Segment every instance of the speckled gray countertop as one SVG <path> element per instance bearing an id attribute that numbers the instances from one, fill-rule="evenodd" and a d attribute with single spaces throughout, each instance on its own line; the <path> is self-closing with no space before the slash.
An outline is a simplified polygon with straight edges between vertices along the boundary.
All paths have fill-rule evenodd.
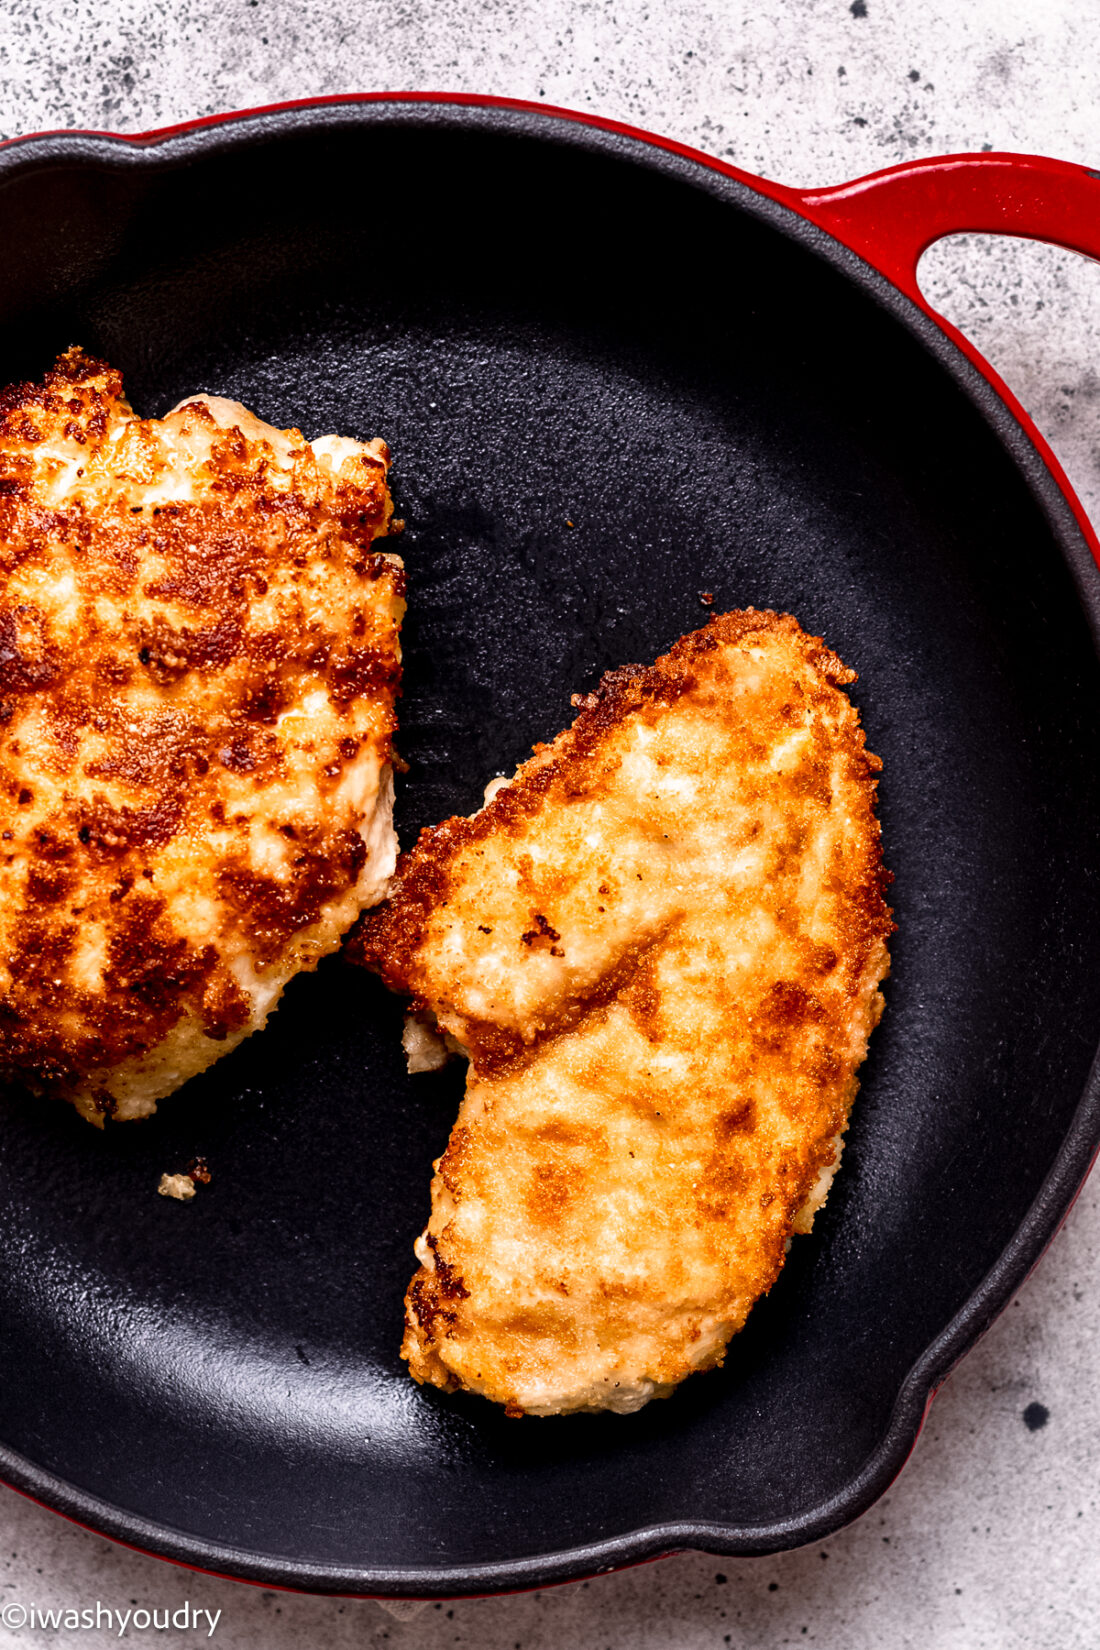
<path id="1" fill-rule="evenodd" d="M 5 135 L 72 125 L 135 131 L 236 107 L 338 91 L 409 88 L 487 91 L 589 109 L 666 133 L 792 185 L 831 183 L 921 154 L 998 147 L 1100 164 L 1100 8 L 1055 0 L 782 0 L 768 8 L 741 0 L 454 0 L 447 6 L 416 0 L 4 0 L 0 7 L 0 131 Z M 1093 1178 L 1030 1283 L 943 1389 L 908 1467 L 888 1495 L 856 1525 L 821 1545 L 769 1560 L 732 1561 L 689 1555 L 540 1594 L 388 1611 L 373 1603 L 277 1595 L 172 1568 L 78 1530 L 7 1491 L 0 1491 L 0 1604 L 175 1610 L 185 1601 L 216 1619 L 212 1642 L 232 1650 L 473 1645 L 478 1650 L 693 1650 L 815 1643 L 843 1650 L 1092 1650 L 1100 1641 L 1100 1185 Z M 1095 522 L 1100 515 L 1100 267 L 1043 246 L 973 238 L 940 243 L 920 267 L 925 293 L 980 344 L 1051 439 Z M 119 1642 L 116 1629 L 0 1629 L 0 1645 L 100 1647 Z M 206 1643 L 207 1619 L 197 1631 L 127 1632 L 129 1641 Z"/>

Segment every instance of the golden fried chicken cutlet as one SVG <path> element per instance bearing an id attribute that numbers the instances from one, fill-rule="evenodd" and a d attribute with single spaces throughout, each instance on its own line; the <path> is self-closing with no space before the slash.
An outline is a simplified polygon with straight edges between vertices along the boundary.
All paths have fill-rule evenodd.
<path id="1" fill-rule="evenodd" d="M 261 1025 L 292 975 L 333 949 L 362 909 L 380 897 L 396 859 L 390 766 L 404 581 L 400 560 L 375 548 L 391 521 L 386 444 L 276 430 L 231 401 L 197 395 L 158 422 L 137 418 L 123 399 L 120 374 L 71 349 L 39 385 L 17 384 L 0 395 L 0 1074 L 69 1097 L 89 1119 L 138 1117 Z"/>
<path id="2" fill-rule="evenodd" d="M 408 1291 L 404 1354 L 417 1381 L 478 1392 L 520 1414 L 636 1409 L 693 1373 L 721 1363 L 728 1341 L 779 1273 L 791 1233 L 807 1230 L 829 1187 L 871 1031 L 880 1017 L 891 920 L 874 806 L 879 760 L 866 751 L 857 713 L 842 688 L 855 674 L 790 616 L 752 610 L 722 614 L 649 667 L 616 670 L 586 699 L 573 726 L 535 754 L 479 814 L 431 829 L 400 859 L 390 900 L 367 917 L 351 946 L 470 1055 L 465 1101 L 433 1183 L 429 1225 L 415 1247 L 421 1266 Z"/>

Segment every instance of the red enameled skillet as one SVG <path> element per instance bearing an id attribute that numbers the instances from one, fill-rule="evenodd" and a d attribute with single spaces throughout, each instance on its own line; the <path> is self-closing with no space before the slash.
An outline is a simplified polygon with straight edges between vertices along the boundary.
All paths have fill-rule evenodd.
<path id="1" fill-rule="evenodd" d="M 882 819 L 899 925 L 887 1001 L 829 1206 L 717 1371 L 635 1416 L 511 1422 L 481 1402 L 415 1389 L 397 1359 L 403 1289 L 463 1074 L 407 1079 L 401 1067 L 399 1004 L 337 958 L 294 984 L 269 1028 L 142 1124 L 95 1135 L 74 1116 L 6 1094 L 0 1185 L 0 1468 L 8 1482 L 83 1523 L 163 1557 L 270 1585 L 417 1597 L 539 1586 L 683 1547 L 757 1554 L 823 1537 L 872 1504 L 906 1460 L 935 1387 L 1021 1283 L 1070 1205 L 1100 1142 L 1100 853 L 1100 587 L 1096 537 L 1045 441 L 973 346 L 932 312 L 916 285 L 917 258 L 936 237 L 964 230 L 1030 235 L 1100 257 L 1098 174 L 1062 162 L 996 153 L 917 161 L 835 189 L 792 191 L 665 140 L 588 116 L 501 100 L 402 93 L 282 106 L 132 137 L 68 132 L 16 140 L 0 150 L 0 345 L 5 379 L 36 372 L 73 340 L 119 364 L 137 408 L 157 415 L 197 388 L 238 397 L 273 422 L 390 441 L 410 590 L 401 745 L 411 764 L 397 809 L 400 833 L 478 805 L 483 783 L 566 723 L 570 697 L 612 666 L 653 656 L 706 617 L 698 597 L 791 610 L 854 666 L 869 743 L 883 758 Z M 187 1208 L 156 1197 L 159 1172 L 202 1153 L 215 1178 Z"/>

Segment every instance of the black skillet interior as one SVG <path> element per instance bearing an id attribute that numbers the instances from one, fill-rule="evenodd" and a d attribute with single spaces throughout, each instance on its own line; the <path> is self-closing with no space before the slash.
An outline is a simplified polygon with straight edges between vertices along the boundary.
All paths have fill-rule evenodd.
<path id="1" fill-rule="evenodd" d="M 2 378 L 37 372 L 74 339 L 120 366 L 137 409 L 157 416 L 198 388 L 239 398 L 274 423 L 389 440 L 409 584 L 398 825 L 406 843 L 422 825 L 478 806 L 483 785 L 569 721 L 571 696 L 623 661 L 649 660 L 714 610 L 757 604 L 791 611 L 861 673 L 854 694 L 884 768 L 880 808 L 899 928 L 887 1001 L 831 1202 L 718 1371 L 636 1416 L 512 1422 L 483 1402 L 415 1389 L 396 1355 L 413 1245 L 462 1086 L 461 1070 L 409 1080 L 401 1068 L 399 1004 L 337 957 L 293 984 L 268 1029 L 141 1124 L 95 1133 L 68 1111 L 6 1095 L 0 1189 L 0 1424 L 6 1476 L 110 1532 L 211 1567 L 311 1587 L 430 1593 L 529 1584 L 691 1541 L 725 1551 L 764 1550 L 821 1534 L 861 1508 L 905 1458 L 928 1387 L 991 1310 L 970 1298 L 1016 1234 L 1051 1166 L 1063 1206 L 1088 1160 L 1089 1138 L 1058 1158 L 1086 1085 L 1100 1026 L 1100 907 L 1096 847 L 1100 673 L 1084 610 L 1097 591 L 1065 512 L 1042 508 L 983 411 L 899 317 L 731 182 L 624 140 L 504 112 L 378 107 L 262 119 L 135 153 L 107 140 L 51 139 L 0 156 Z M 188 1207 L 155 1196 L 159 1173 L 206 1156 L 214 1179 Z M 1057 1210 L 1000 1264 L 1000 1295 L 1024 1274 Z M 927 1350 L 961 1311 L 948 1350 Z"/>

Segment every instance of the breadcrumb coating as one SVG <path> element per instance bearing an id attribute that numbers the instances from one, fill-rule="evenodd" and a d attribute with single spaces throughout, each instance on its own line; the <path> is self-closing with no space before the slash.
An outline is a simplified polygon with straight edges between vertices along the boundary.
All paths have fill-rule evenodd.
<path id="1" fill-rule="evenodd" d="M 404 1354 L 417 1381 L 484 1394 L 517 1415 L 600 1409 L 630 1411 L 723 1359 L 728 1341 L 779 1273 L 792 1232 L 806 1230 L 828 1190 L 871 1031 L 880 1017 L 891 920 L 874 806 L 879 760 L 866 751 L 857 713 L 843 689 L 855 675 L 790 616 L 750 610 L 719 615 L 654 664 L 615 671 L 584 701 L 574 725 L 536 753 L 475 817 L 443 822 L 400 859 L 390 900 L 367 917 L 351 943 L 358 956 L 470 1052 L 466 1098 L 432 1184 L 431 1219 L 415 1250 L 422 1264 L 408 1291 Z"/>
<path id="2" fill-rule="evenodd" d="M 40 383 L 15 385 L 0 394 L 0 1075 L 66 1096 L 91 1120 L 138 1117 L 261 1025 L 290 977 L 333 949 L 362 908 L 379 897 L 395 861 L 390 767 L 404 579 L 400 561 L 374 547 L 391 522 L 386 445 L 275 430 L 234 402 L 198 395 L 159 421 L 137 418 L 125 402 L 118 372 L 73 348 Z"/>

